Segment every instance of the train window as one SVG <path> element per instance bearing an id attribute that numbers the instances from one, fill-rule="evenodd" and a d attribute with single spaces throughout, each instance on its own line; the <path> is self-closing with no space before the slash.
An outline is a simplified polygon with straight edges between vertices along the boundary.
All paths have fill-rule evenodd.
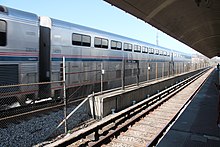
<path id="1" fill-rule="evenodd" d="M 0 12 L 4 12 L 4 9 L 1 5 L 0 8 Z"/>
<path id="2" fill-rule="evenodd" d="M 134 52 L 141 52 L 141 46 L 137 45 L 134 45 Z"/>
<path id="3" fill-rule="evenodd" d="M 145 47 L 145 53 L 148 53 L 149 52 L 148 47 Z"/>
<path id="4" fill-rule="evenodd" d="M 155 49 L 155 54 L 158 55 L 159 54 L 159 50 Z"/>
<path id="5" fill-rule="evenodd" d="M 140 53 L 141 51 L 141 46 L 138 46 L 138 49 Z"/>
<path id="6" fill-rule="evenodd" d="M 165 50 L 163 53 L 164 56 L 167 56 L 167 52 Z"/>
<path id="7" fill-rule="evenodd" d="M 72 44 L 75 45 L 81 45 L 81 42 L 82 38 L 81 40 L 81 35 L 79 34 L 72 34 Z"/>
<path id="8" fill-rule="evenodd" d="M 95 47 L 101 48 L 101 38 L 99 38 L 95 37 L 94 44 Z"/>
<path id="9" fill-rule="evenodd" d="M 124 50 L 127 50 L 128 48 L 128 43 L 124 43 Z"/>
<path id="10" fill-rule="evenodd" d="M 91 37 L 86 35 L 83 35 L 82 38 L 82 46 L 85 46 L 90 47 L 91 45 Z"/>
<path id="11" fill-rule="evenodd" d="M 0 21 L 0 46 L 6 46 L 7 41 L 7 37 L 6 33 L 7 33 L 6 29 L 6 25 L 7 25 L 5 21 L 1 20 Z"/>
<path id="12" fill-rule="evenodd" d="M 132 51 L 132 44 L 126 43 L 124 43 L 124 51 Z"/>
<path id="13" fill-rule="evenodd" d="M 124 43 L 124 49 L 128 49 L 128 43 Z"/>
<path id="14" fill-rule="evenodd" d="M 169 53 L 168 51 L 167 56 L 170 56 L 170 52 Z"/>
<path id="15" fill-rule="evenodd" d="M 117 50 L 121 50 L 122 48 L 122 43 L 121 42 L 117 42 Z"/>
<path id="16" fill-rule="evenodd" d="M 134 45 L 130 44 L 129 43 L 128 48 L 131 52 L 133 47 L 133 46 Z"/>
<path id="17" fill-rule="evenodd" d="M 116 49 L 117 47 L 117 42 L 112 40 L 111 43 L 111 49 Z"/>
<path id="18" fill-rule="evenodd" d="M 142 53 L 148 53 L 148 48 L 144 46 L 142 46 Z"/>
<path id="19" fill-rule="evenodd" d="M 154 49 L 153 48 L 149 48 L 149 54 L 154 54 Z"/>
<path id="20" fill-rule="evenodd" d="M 148 51 L 150 55 L 151 53 L 151 48 L 148 48 Z"/>
<path id="21" fill-rule="evenodd" d="M 156 49 L 151 48 L 151 53 L 154 54 L 155 50 Z"/>
<path id="22" fill-rule="evenodd" d="M 161 50 L 159 50 L 159 55 L 163 55 L 163 51 Z"/>
<path id="23" fill-rule="evenodd" d="M 111 49 L 120 50 L 121 50 L 122 46 L 122 43 L 118 41 L 113 41 L 112 39 L 111 44 Z"/>
<path id="24" fill-rule="evenodd" d="M 107 39 L 95 37 L 94 44 L 95 47 L 100 48 L 106 48 L 107 50 L 108 46 L 108 40 Z"/>
<path id="25" fill-rule="evenodd" d="M 3 6 L 0 6 L 0 12 L 7 13 L 7 9 Z"/>
<path id="26" fill-rule="evenodd" d="M 134 52 L 138 51 L 138 46 L 136 45 L 134 45 Z"/>
<path id="27" fill-rule="evenodd" d="M 108 48 L 108 40 L 106 39 L 102 39 L 102 48 Z"/>
<path id="28" fill-rule="evenodd" d="M 73 33 L 72 36 L 72 44 L 75 45 L 82 46 L 86 46 L 90 47 L 91 45 L 91 37 L 87 35 Z"/>

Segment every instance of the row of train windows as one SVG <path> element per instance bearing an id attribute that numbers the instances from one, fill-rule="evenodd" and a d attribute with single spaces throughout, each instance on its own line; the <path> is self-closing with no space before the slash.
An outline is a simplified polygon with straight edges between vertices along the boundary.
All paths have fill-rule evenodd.
<path id="1" fill-rule="evenodd" d="M 74 45 L 90 47 L 91 45 L 91 36 L 82 34 L 78 34 L 74 33 L 72 35 L 72 44 Z M 134 52 L 141 52 L 141 48 L 142 49 L 142 53 L 146 53 L 159 55 L 170 56 L 170 53 L 168 52 L 143 46 L 142 47 L 139 45 L 134 45 Z M 7 40 L 6 34 L 7 26 L 6 22 L 2 20 L 0 20 L 0 46 L 6 46 Z M 94 47 L 107 49 L 108 47 L 109 42 L 108 39 L 96 37 L 94 39 Z M 113 40 L 111 40 L 111 49 L 118 50 L 122 50 L 122 42 Z M 132 51 L 133 47 L 133 45 L 129 43 L 124 43 L 124 51 Z M 176 54 L 173 55 L 176 56 Z"/>
<path id="2" fill-rule="evenodd" d="M 159 55 L 170 56 L 169 52 L 163 51 L 156 49 L 155 49 L 148 47 L 137 45 L 133 45 L 129 43 L 124 43 L 124 51 L 132 51 L 134 46 L 134 52 L 140 52 L 141 54 L 141 50 L 142 48 L 142 53 L 146 53 Z M 74 45 L 90 47 L 91 45 L 91 37 L 87 35 L 82 34 L 78 34 L 74 33 L 72 35 L 72 44 Z M 109 42 L 108 39 L 96 37 L 94 39 L 94 47 L 107 49 L 108 47 Z M 113 40 L 111 40 L 111 49 L 118 50 L 122 50 L 122 42 Z"/>

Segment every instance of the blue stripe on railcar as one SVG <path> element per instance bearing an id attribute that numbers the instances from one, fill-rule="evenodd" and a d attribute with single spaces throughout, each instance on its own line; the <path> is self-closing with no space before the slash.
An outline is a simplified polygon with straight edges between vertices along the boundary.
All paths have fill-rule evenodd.
<path id="1" fill-rule="evenodd" d="M 66 58 L 66 61 L 122 61 L 122 59 L 109 59 L 105 58 L 107 59 L 103 58 Z M 52 61 L 61 61 L 64 59 L 60 58 L 52 58 Z"/>
<path id="2" fill-rule="evenodd" d="M 117 61 L 118 62 L 123 60 L 124 59 L 120 59 L 106 58 L 67 58 L 64 60 L 69 61 Z M 155 62 L 168 62 L 170 61 L 158 60 L 146 60 L 148 59 L 145 60 L 141 59 L 140 61 Z M 62 58 L 52 58 L 52 61 L 61 61 L 64 59 Z M 131 59 L 126 59 L 124 60 L 128 61 Z M 130 61 L 134 61 L 137 59 L 134 59 Z"/>
<path id="3" fill-rule="evenodd" d="M 38 61 L 38 57 L 14 57 L 4 56 L 0 56 L 0 61 Z"/>

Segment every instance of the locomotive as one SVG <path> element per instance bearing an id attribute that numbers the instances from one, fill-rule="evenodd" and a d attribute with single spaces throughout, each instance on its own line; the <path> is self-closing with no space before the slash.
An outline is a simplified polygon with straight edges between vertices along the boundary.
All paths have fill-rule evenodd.
<path id="1" fill-rule="evenodd" d="M 60 66 L 62 62 L 62 58 L 65 57 L 66 77 L 67 97 L 71 95 L 74 98 L 82 97 L 94 92 L 100 91 L 101 75 L 103 74 L 103 90 L 115 88 L 126 85 L 134 84 L 138 81 L 141 82 L 173 75 L 171 74 L 186 72 L 191 63 L 191 55 L 141 41 L 111 33 L 83 26 L 55 19 L 45 16 L 38 16 L 35 14 L 18 10 L 3 6 L 0 6 L 0 86 L 34 83 L 61 81 L 61 74 Z M 47 86 L 36 85 L 30 87 L 28 91 L 21 88 L 15 88 L 11 91 L 18 93 L 22 93 L 22 97 L 34 99 L 39 99 L 45 97 L 58 97 L 62 88 L 60 83 Z M 20 102 L 23 98 L 16 96 Z M 40 96 L 40 93 L 45 93 L 45 96 Z M 124 78 L 124 85 L 122 85 L 122 78 Z M 105 73 L 100 72 L 103 70 Z"/>

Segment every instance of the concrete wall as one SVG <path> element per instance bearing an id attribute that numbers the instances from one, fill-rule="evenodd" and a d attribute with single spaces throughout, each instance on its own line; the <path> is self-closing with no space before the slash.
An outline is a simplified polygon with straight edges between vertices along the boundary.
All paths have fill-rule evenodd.
<path id="1" fill-rule="evenodd" d="M 201 69 L 196 71 L 190 72 L 184 74 L 178 75 L 171 77 L 162 79 L 148 83 L 143 84 L 139 86 L 135 86 L 124 89 L 126 90 L 122 90 L 114 91 L 109 93 L 96 96 L 92 98 L 90 98 L 90 106 L 92 116 L 94 112 L 95 114 L 96 119 L 100 119 L 108 115 L 109 114 L 111 114 L 113 109 L 117 112 L 122 110 L 132 105 L 133 105 L 134 101 L 137 103 L 147 98 L 152 95 L 158 93 L 156 92 L 161 91 L 173 85 L 177 82 L 179 82 L 203 70 Z"/>

